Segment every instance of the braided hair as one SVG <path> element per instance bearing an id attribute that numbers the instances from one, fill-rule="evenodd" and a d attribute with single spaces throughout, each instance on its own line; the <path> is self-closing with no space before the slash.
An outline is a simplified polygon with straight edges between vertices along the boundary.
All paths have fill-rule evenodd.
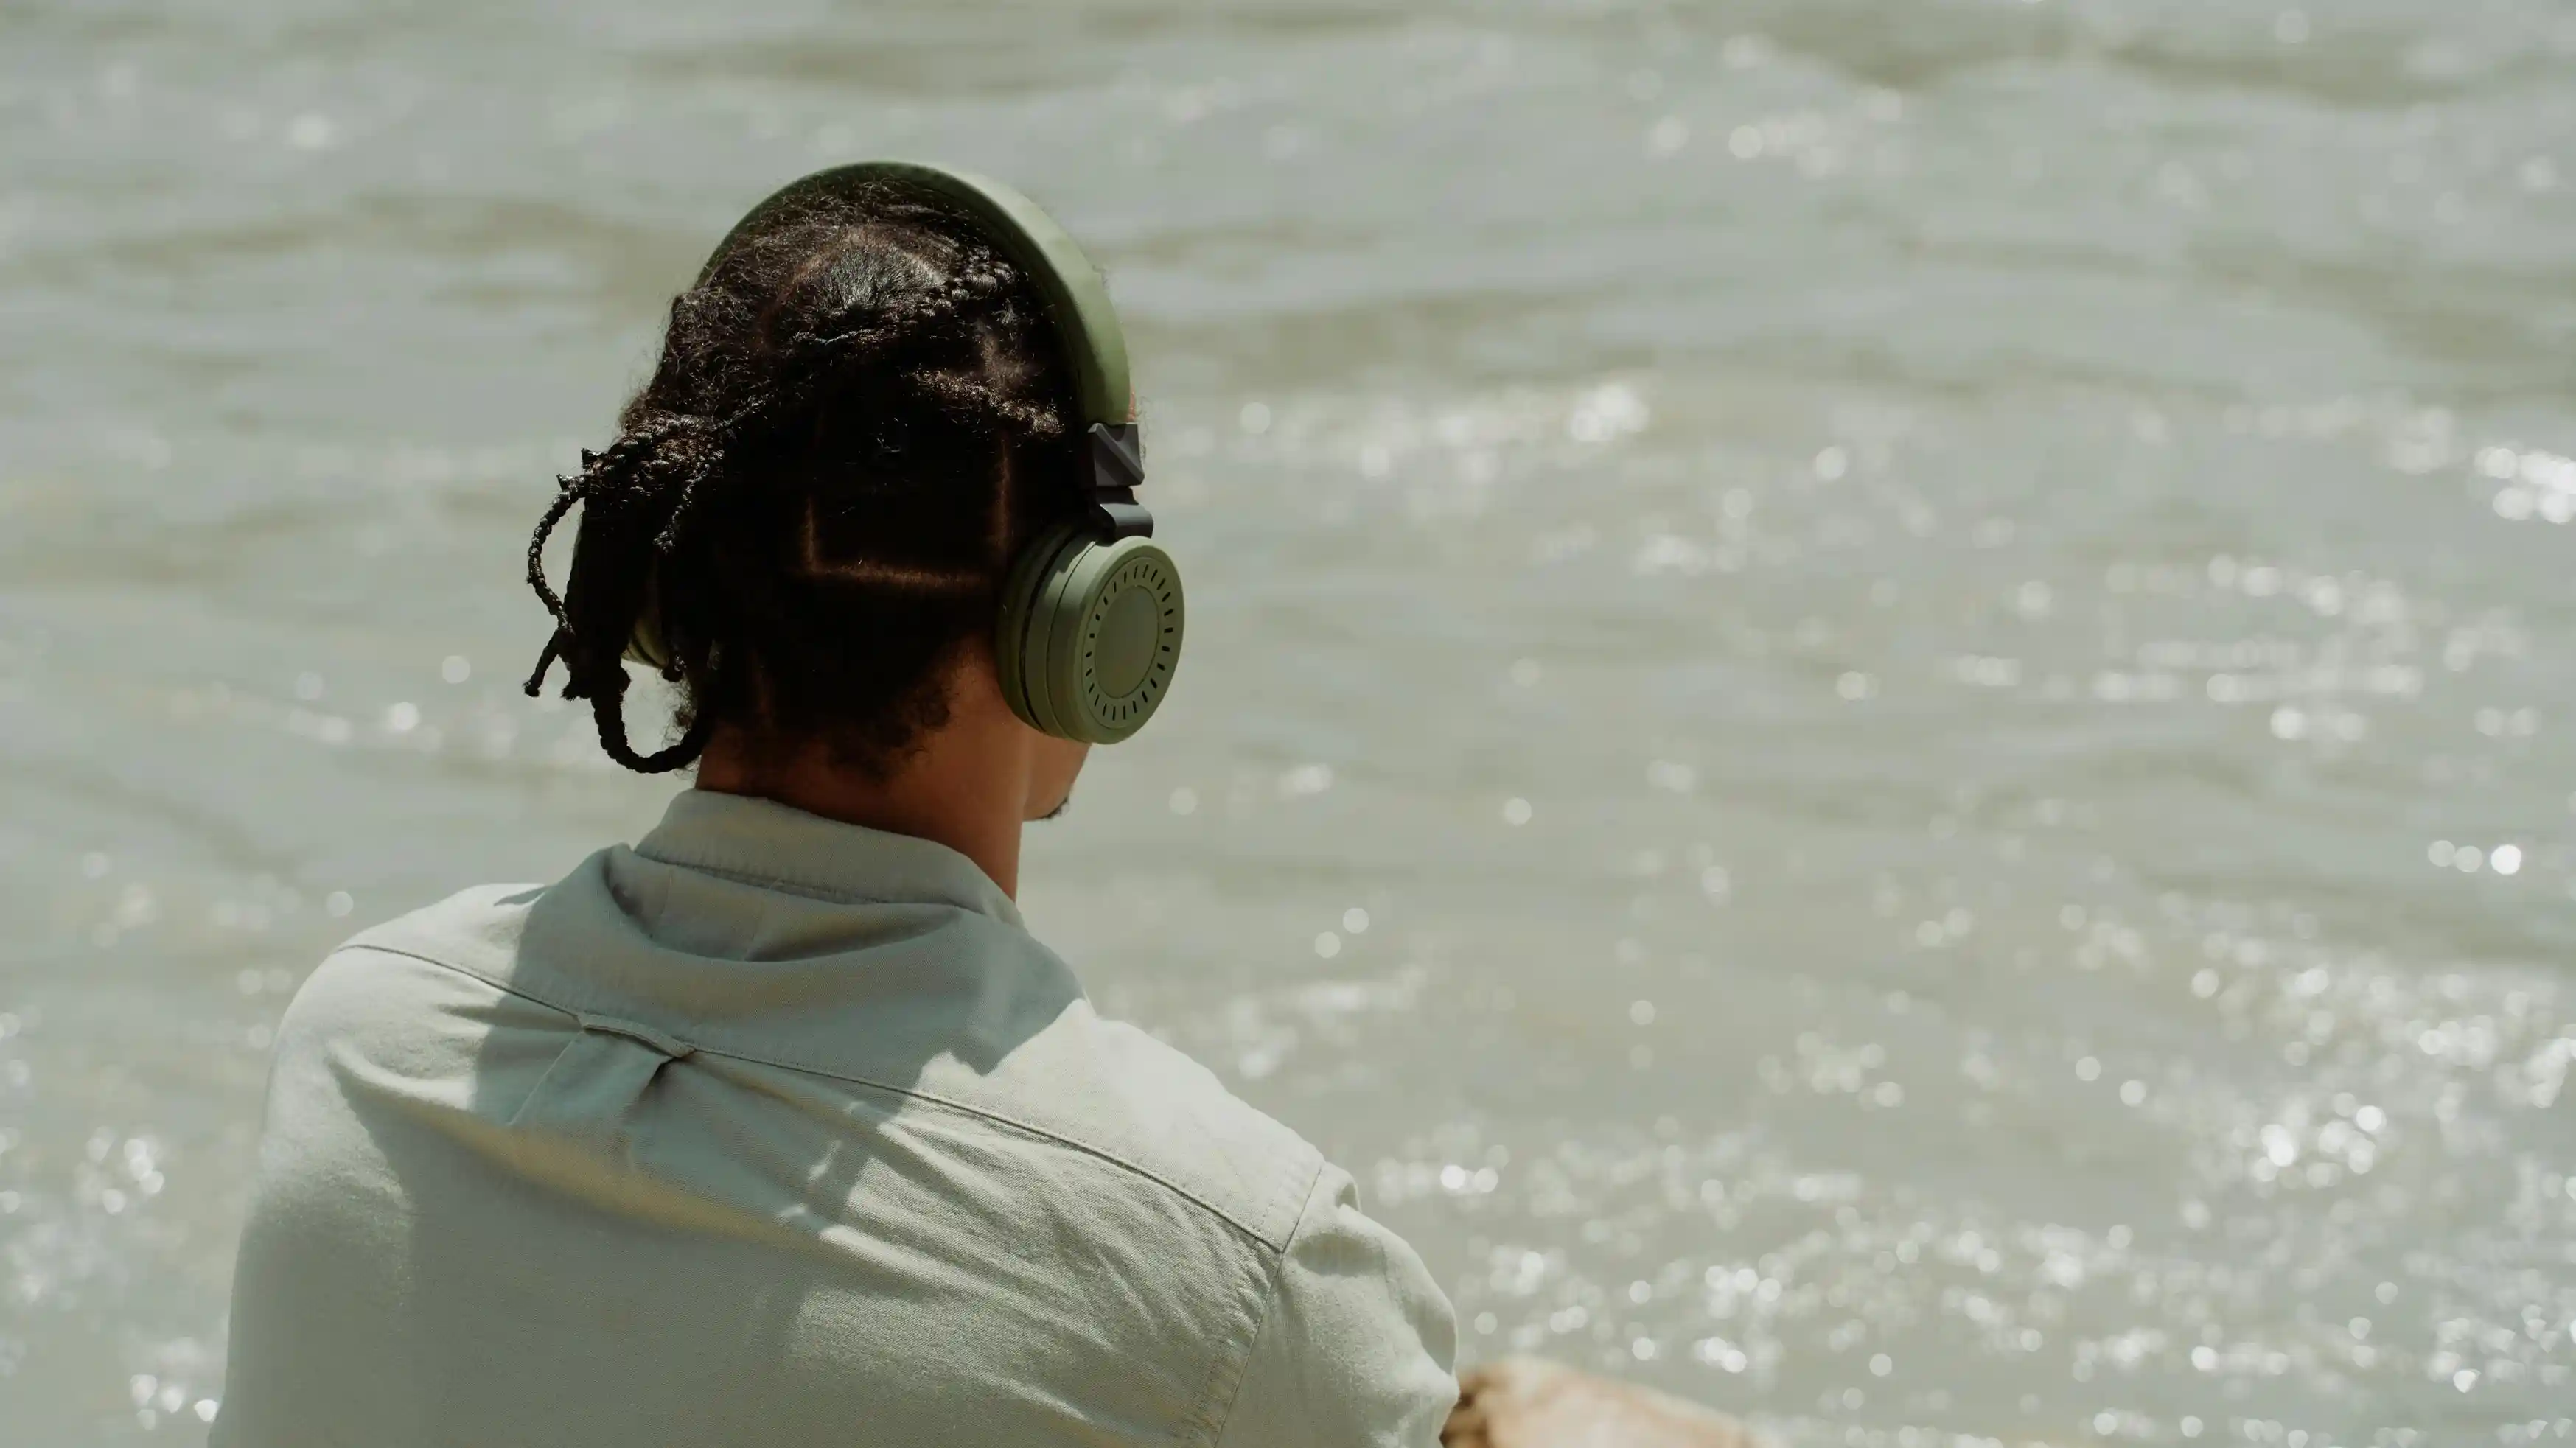
<path id="1" fill-rule="evenodd" d="M 733 240 L 707 275 L 675 299 L 655 373 L 621 413 L 619 435 L 563 478 L 527 549 L 528 579 L 555 625 L 525 689 L 533 697 L 558 661 L 568 674 L 563 697 L 589 700 L 604 751 L 627 769 L 656 774 L 692 764 L 720 724 L 739 730 L 747 748 L 780 757 L 820 741 L 837 762 L 882 778 L 947 717 L 943 665 L 990 624 L 1007 561 L 1026 537 L 1075 511 L 1078 460 L 1073 389 L 1035 289 L 954 207 L 933 196 L 883 183 L 786 207 Z M 680 700 L 677 741 L 646 755 L 629 743 L 622 709 L 630 678 L 621 659 L 639 618 L 648 618 Z M 550 535 L 576 505 L 584 511 L 570 576 L 560 595 L 547 583 L 541 556 Z"/>

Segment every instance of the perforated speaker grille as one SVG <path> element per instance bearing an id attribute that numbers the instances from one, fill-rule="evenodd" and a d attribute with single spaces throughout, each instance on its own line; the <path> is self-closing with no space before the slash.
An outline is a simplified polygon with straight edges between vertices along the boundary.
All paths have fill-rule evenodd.
<path id="1" fill-rule="evenodd" d="M 1176 569 L 1159 549 L 1144 549 L 1121 561 L 1095 594 L 1079 631 L 1081 703 L 1102 732 L 1122 737 L 1144 723 L 1168 689 L 1178 660 L 1184 625 L 1183 598 Z"/>

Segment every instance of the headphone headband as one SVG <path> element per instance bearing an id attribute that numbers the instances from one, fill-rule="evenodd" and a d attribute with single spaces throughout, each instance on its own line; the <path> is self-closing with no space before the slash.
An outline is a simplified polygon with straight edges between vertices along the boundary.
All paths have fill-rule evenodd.
<path id="1" fill-rule="evenodd" d="M 871 161 L 833 167 L 793 181 L 755 206 L 720 242 L 698 278 L 702 284 L 739 238 L 782 209 L 819 197 L 852 194 L 880 184 L 925 190 L 966 210 L 997 247 L 1028 276 L 1040 292 L 1063 348 L 1085 424 L 1122 426 L 1134 423 L 1134 400 L 1123 333 L 1100 272 L 1069 234 L 1027 196 L 1002 182 L 973 173 L 917 162 Z"/>

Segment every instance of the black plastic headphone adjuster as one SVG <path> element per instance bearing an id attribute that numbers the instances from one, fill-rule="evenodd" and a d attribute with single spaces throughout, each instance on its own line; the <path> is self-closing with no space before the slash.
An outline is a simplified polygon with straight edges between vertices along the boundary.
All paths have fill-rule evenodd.
<path id="1" fill-rule="evenodd" d="M 1114 424 L 1094 423 L 1089 430 L 1088 448 L 1092 475 L 1089 490 L 1094 524 L 1106 534 L 1104 541 L 1153 535 L 1153 519 L 1150 511 L 1136 500 L 1135 491 L 1145 478 L 1140 426 L 1133 422 Z"/>

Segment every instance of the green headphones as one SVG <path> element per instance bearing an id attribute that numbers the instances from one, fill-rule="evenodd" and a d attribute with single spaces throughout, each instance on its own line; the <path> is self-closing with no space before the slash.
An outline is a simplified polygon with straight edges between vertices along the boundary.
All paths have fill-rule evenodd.
<path id="1" fill-rule="evenodd" d="M 987 241 L 1035 283 L 1071 374 L 1086 436 L 1088 478 L 1077 479 L 1084 505 L 1077 520 L 1048 530 L 1025 545 L 1006 573 L 993 644 L 1003 695 L 1018 718 L 1049 735 L 1086 743 L 1118 743 L 1142 729 L 1169 690 L 1183 638 L 1185 604 L 1177 564 L 1152 538 L 1153 518 L 1134 496 L 1143 478 L 1143 455 L 1122 331 L 1099 272 L 1067 233 L 1030 199 L 996 180 L 926 164 L 880 161 L 834 167 L 794 181 L 756 206 L 715 249 L 701 275 L 702 283 L 740 234 L 779 208 L 820 196 L 888 185 L 927 192 L 967 213 Z M 649 606 L 627 650 L 637 661 L 658 667 L 665 658 Z"/>

